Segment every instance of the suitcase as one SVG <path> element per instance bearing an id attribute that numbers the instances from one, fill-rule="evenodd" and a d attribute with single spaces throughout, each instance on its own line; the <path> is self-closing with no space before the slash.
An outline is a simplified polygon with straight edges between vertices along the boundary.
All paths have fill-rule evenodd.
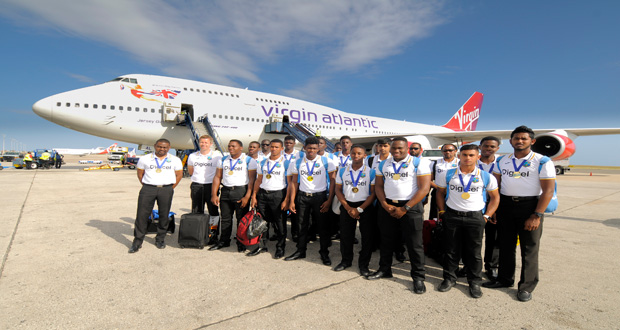
<path id="1" fill-rule="evenodd" d="M 204 214 L 190 213 L 188 214 L 183 214 L 181 217 L 178 236 L 178 243 L 181 248 L 190 247 L 195 247 L 201 249 L 203 249 L 207 242 L 207 238 L 209 237 L 209 214 Z"/>
<path id="2" fill-rule="evenodd" d="M 437 221 L 432 219 L 430 220 L 424 220 L 423 227 L 423 241 L 424 251 L 425 255 L 429 255 L 429 247 L 432 240 L 432 230 L 436 227 L 437 223 Z"/>
<path id="3" fill-rule="evenodd" d="M 157 228 L 159 220 L 159 215 L 158 210 L 153 210 L 147 221 L 147 233 L 157 233 Z M 177 213 L 171 212 L 169 214 L 169 223 L 168 227 L 167 232 L 174 233 L 176 228 L 175 219 L 174 215 Z"/>
<path id="4" fill-rule="evenodd" d="M 443 242 L 443 231 L 444 227 L 441 221 L 439 222 L 436 220 L 424 220 L 423 231 L 423 242 L 425 254 L 442 265 L 443 261 L 445 250 Z"/>

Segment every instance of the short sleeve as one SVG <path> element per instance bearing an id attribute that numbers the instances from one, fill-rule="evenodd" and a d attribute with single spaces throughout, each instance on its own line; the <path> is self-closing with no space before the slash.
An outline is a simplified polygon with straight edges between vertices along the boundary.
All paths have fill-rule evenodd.
<path id="1" fill-rule="evenodd" d="M 183 169 L 183 165 L 181 161 L 178 157 L 175 157 L 173 162 L 173 166 L 175 171 L 182 171 Z"/>
<path id="2" fill-rule="evenodd" d="M 417 176 L 419 176 L 430 175 L 432 166 L 430 161 L 429 160 L 425 158 L 421 158 L 420 160 L 420 164 L 418 166 Z"/>
<path id="3" fill-rule="evenodd" d="M 435 182 L 437 185 L 438 186 L 442 188 L 447 188 L 446 177 L 448 171 L 444 171 L 436 176 L 435 178 Z"/>
<path id="4" fill-rule="evenodd" d="M 287 172 L 287 176 L 292 176 L 290 175 L 298 174 L 298 171 L 296 165 L 296 160 L 291 160 L 289 164 L 288 170 Z"/>
<path id="5" fill-rule="evenodd" d="M 189 155 L 187 163 L 188 166 L 194 166 L 195 158 L 195 154 L 193 153 Z"/>
<path id="6" fill-rule="evenodd" d="M 219 158 L 216 162 L 216 168 L 218 169 L 222 169 L 223 167 L 223 158 Z"/>
<path id="7" fill-rule="evenodd" d="M 370 183 L 371 185 L 375 185 L 376 177 L 376 173 L 375 169 L 370 169 L 370 176 L 372 179 Z"/>
<path id="8" fill-rule="evenodd" d="M 248 165 L 248 170 L 257 170 L 258 164 L 257 160 L 253 159 L 251 159 Z"/>
<path id="9" fill-rule="evenodd" d="M 486 190 L 489 191 L 493 191 L 498 189 L 497 179 L 492 175 L 488 175 L 490 176 L 490 179 L 486 187 Z"/>
<path id="10" fill-rule="evenodd" d="M 137 165 L 135 166 L 139 169 L 143 169 L 142 170 L 146 169 L 146 163 L 145 158 L 149 156 L 147 155 L 140 157 Z"/>
<path id="11" fill-rule="evenodd" d="M 328 173 L 335 171 L 337 168 L 336 166 L 333 162 L 329 162 L 328 160 Z"/>
<path id="12" fill-rule="evenodd" d="M 343 181 L 340 174 L 340 169 L 336 174 L 336 184 L 342 185 L 343 183 Z M 344 173 L 343 174 L 344 176 Z"/>
<path id="13" fill-rule="evenodd" d="M 556 177 L 555 171 L 555 167 L 552 161 L 550 160 L 543 164 L 539 174 L 539 179 L 544 180 L 555 179 Z"/>

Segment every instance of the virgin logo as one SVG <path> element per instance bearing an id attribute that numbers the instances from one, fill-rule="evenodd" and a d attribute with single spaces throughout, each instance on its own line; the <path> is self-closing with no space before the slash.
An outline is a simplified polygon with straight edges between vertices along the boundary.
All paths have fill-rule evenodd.
<path id="1" fill-rule="evenodd" d="M 468 131 L 471 130 L 475 130 L 475 126 L 476 122 L 479 118 L 480 113 L 480 109 L 476 107 L 471 111 L 465 111 L 463 106 L 455 114 L 453 118 L 457 120 L 459 127 L 459 129 Z"/>

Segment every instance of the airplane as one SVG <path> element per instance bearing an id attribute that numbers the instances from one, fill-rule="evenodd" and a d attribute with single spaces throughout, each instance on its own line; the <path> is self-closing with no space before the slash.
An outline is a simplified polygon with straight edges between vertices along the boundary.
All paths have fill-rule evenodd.
<path id="1" fill-rule="evenodd" d="M 94 154 L 108 154 L 113 148 L 117 147 L 118 143 L 115 143 L 106 148 L 100 147 L 89 149 L 83 149 L 61 148 L 52 148 L 52 150 L 54 150 L 62 155 L 77 155 L 82 156 Z"/>
<path id="2" fill-rule="evenodd" d="M 486 136 L 492 135 L 502 139 L 508 139 L 512 130 L 497 130 L 475 131 L 480 116 L 483 94 L 476 91 L 445 125 L 438 126 L 349 113 L 317 104 L 285 96 L 183 79 L 162 76 L 139 74 L 130 74 L 118 77 L 105 83 L 53 95 L 37 101 L 32 108 L 35 113 L 45 119 L 65 127 L 96 136 L 138 144 L 140 149 L 145 146 L 151 146 L 157 139 L 166 138 L 171 142 L 171 147 L 180 150 L 194 149 L 194 135 L 188 126 L 178 125 L 181 114 L 189 113 L 191 119 L 206 116 L 211 127 L 223 143 L 233 139 L 241 140 L 245 145 L 255 140 L 282 138 L 281 134 L 269 129 L 282 123 L 302 123 L 322 136 L 334 140 L 345 134 L 370 149 L 378 138 L 406 137 L 410 143 L 416 141 L 425 149 L 438 149 L 442 144 L 451 143 L 462 144 L 479 140 Z M 537 141 L 532 149 L 555 160 L 567 159 L 577 151 L 574 141 L 577 136 L 620 134 L 620 128 L 586 128 L 582 129 L 535 129 Z"/>

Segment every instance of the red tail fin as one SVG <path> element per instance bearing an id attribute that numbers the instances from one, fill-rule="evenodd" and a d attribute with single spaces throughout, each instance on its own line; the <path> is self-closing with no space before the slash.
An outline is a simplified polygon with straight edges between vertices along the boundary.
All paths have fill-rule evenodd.
<path id="1" fill-rule="evenodd" d="M 116 147 L 119 144 L 115 143 L 112 145 L 111 145 L 102 152 L 98 153 L 101 154 L 106 154 L 110 153 L 112 149 Z"/>
<path id="2" fill-rule="evenodd" d="M 451 129 L 455 131 L 472 131 L 476 130 L 476 126 L 480 115 L 481 106 L 483 101 L 483 94 L 479 92 L 475 92 L 465 103 L 453 116 L 443 127 Z"/>

